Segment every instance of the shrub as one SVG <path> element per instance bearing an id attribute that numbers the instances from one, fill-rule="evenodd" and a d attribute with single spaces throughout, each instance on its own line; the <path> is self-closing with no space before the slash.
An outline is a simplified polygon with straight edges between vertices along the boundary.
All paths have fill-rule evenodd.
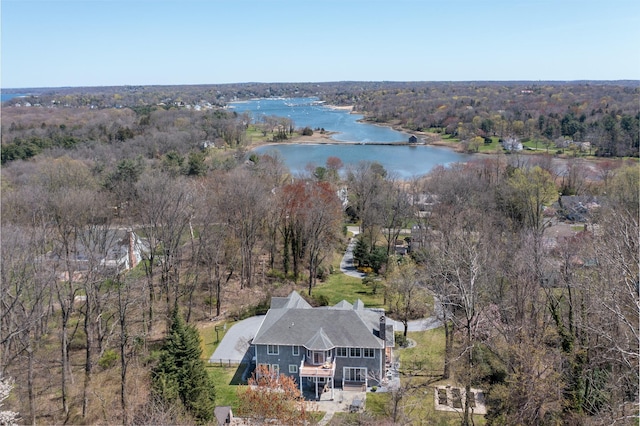
<path id="1" fill-rule="evenodd" d="M 314 295 L 313 298 L 314 305 L 319 306 L 328 306 L 329 304 L 329 299 L 327 295 L 321 294 L 319 295 Z"/>
<path id="2" fill-rule="evenodd" d="M 406 347 L 408 343 L 408 340 L 407 340 L 402 332 L 396 332 L 394 335 L 396 344 L 400 347 Z"/>
<path id="3" fill-rule="evenodd" d="M 106 369 L 110 368 L 114 366 L 118 358 L 118 355 L 115 350 L 109 349 L 103 353 L 102 357 L 98 360 L 98 364 L 101 368 Z"/>
<path id="4" fill-rule="evenodd" d="M 316 276 L 321 282 L 325 282 L 327 279 L 329 275 L 327 268 L 323 267 L 318 267 L 316 274 Z"/>

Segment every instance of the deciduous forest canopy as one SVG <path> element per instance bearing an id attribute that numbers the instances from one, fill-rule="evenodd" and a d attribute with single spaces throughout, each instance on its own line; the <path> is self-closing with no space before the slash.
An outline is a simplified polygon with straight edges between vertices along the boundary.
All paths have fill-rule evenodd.
<path id="1" fill-rule="evenodd" d="M 355 261 L 368 276 L 360 290 L 402 324 L 435 311 L 442 323 L 446 348 L 438 378 L 456 380 L 463 388 L 482 387 L 487 395 L 486 424 L 635 424 L 638 411 L 639 356 L 639 155 L 640 83 L 636 81 L 582 81 L 578 82 L 360 82 L 18 89 L 20 95 L 2 104 L 1 177 L 0 374 L 15 379 L 12 396 L 2 403 L 28 423 L 191 423 L 210 419 L 210 409 L 223 392 L 203 376 L 195 325 L 236 320 L 264 310 L 271 298 L 299 289 L 315 307 L 329 302 L 316 294 L 334 277 L 348 238 L 346 224 L 360 226 Z M 346 168 L 338 157 L 293 177 L 279 156 L 252 154 L 251 146 L 276 141 L 286 143 L 316 132 L 284 117 L 268 117 L 258 122 L 224 107 L 231 101 L 271 97 L 315 97 L 330 105 L 351 106 L 369 122 L 392 126 L 459 150 L 478 153 L 467 163 L 437 168 L 425 176 L 403 182 L 375 162 Z M 496 145 L 509 138 L 530 149 L 511 152 Z M 394 410 L 393 420 L 412 421 L 410 412 Z M 183 361 L 189 364 L 176 373 L 170 366 Z M 462 423 L 471 422 L 466 403 Z"/>

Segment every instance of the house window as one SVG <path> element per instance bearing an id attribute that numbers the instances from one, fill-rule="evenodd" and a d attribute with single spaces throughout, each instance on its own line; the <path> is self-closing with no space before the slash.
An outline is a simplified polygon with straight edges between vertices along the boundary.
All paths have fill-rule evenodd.
<path id="1" fill-rule="evenodd" d="M 323 351 L 314 351 L 313 354 L 313 359 L 312 357 L 313 362 L 311 362 L 315 365 L 319 365 L 324 363 L 325 361 L 325 352 Z"/>
<path id="2" fill-rule="evenodd" d="M 279 349 L 278 345 L 267 345 L 267 354 L 270 355 L 278 355 L 279 353 Z"/>
<path id="3" fill-rule="evenodd" d="M 299 354 L 299 346 L 293 346 L 292 349 L 292 355 L 295 356 L 299 356 L 300 352 Z"/>
<path id="4" fill-rule="evenodd" d="M 272 375 L 272 376 L 277 377 L 279 374 L 279 365 L 277 364 L 272 364 L 271 367 L 270 371 Z"/>
<path id="5" fill-rule="evenodd" d="M 372 348 L 364 348 L 363 351 L 363 357 L 366 358 L 374 358 L 375 356 L 375 350 Z"/>
<path id="6" fill-rule="evenodd" d="M 298 366 L 294 364 L 290 364 L 288 368 L 289 368 L 289 372 L 290 374 L 294 374 L 298 373 Z"/>
<path id="7" fill-rule="evenodd" d="M 350 367 L 344 367 L 344 380 L 350 382 L 366 382 L 366 368 Z"/>
<path id="8" fill-rule="evenodd" d="M 350 348 L 350 357 L 354 358 L 355 357 L 361 357 L 361 348 Z"/>
<path id="9" fill-rule="evenodd" d="M 337 348 L 336 349 L 336 357 L 347 357 L 348 355 L 347 348 L 343 347 L 339 347 Z"/>

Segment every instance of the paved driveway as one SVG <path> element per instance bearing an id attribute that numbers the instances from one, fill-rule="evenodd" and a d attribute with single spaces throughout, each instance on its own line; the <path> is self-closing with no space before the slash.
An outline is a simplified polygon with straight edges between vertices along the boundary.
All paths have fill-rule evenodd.
<path id="1" fill-rule="evenodd" d="M 222 340 L 214 352 L 209 360 L 210 363 L 247 363 L 252 360 L 253 354 L 249 350 L 251 341 L 255 336 L 264 318 L 264 315 L 247 318 L 233 325 L 227 330 Z"/>
<path id="2" fill-rule="evenodd" d="M 357 240 L 355 239 L 359 232 L 359 227 L 353 226 L 349 226 L 347 230 L 351 232 L 355 235 L 349 242 L 346 250 L 341 262 L 340 266 L 340 270 L 346 275 L 358 278 L 363 278 L 367 275 L 358 271 L 354 265 L 354 260 L 353 251 Z"/>

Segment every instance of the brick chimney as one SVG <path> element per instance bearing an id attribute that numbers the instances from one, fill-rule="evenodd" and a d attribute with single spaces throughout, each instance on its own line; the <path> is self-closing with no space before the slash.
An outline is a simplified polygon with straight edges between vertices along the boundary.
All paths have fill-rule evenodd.
<path id="1" fill-rule="evenodd" d="M 135 254 L 135 235 L 132 230 L 133 229 L 128 229 L 128 250 L 129 268 L 132 269 L 137 265 L 137 258 Z"/>
<path id="2" fill-rule="evenodd" d="M 379 320 L 380 324 L 379 336 L 383 341 L 386 348 L 386 319 L 385 315 L 381 315 Z"/>

